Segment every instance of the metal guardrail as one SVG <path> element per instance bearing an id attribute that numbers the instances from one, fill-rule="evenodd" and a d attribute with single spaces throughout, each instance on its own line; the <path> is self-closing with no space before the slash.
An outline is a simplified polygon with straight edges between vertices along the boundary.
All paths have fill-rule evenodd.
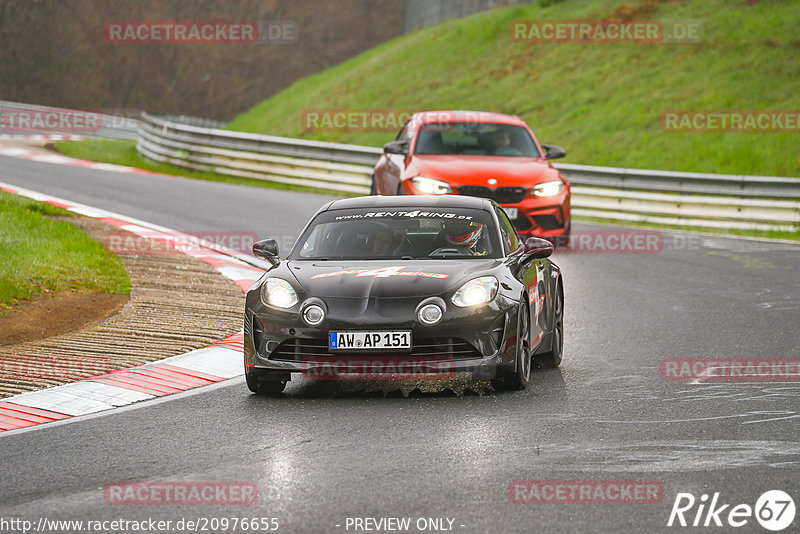
<path id="1" fill-rule="evenodd" d="M 572 206 L 574 214 L 600 218 L 724 228 L 795 230 L 800 227 L 800 178 L 768 177 L 675 172 L 556 164 L 573 186 Z M 368 194 L 373 165 L 382 152 L 380 148 L 305 140 L 212 129 L 177 123 L 143 113 L 139 129 L 137 148 L 144 157 L 196 170 L 266 180 L 339 192 Z"/>

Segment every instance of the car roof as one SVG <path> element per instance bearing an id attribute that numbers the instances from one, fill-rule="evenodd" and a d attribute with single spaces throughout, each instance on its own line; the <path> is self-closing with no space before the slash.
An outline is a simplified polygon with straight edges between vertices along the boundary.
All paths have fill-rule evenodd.
<path id="1" fill-rule="evenodd" d="M 374 195 L 335 200 L 328 204 L 322 211 L 346 209 L 375 208 L 457 208 L 489 209 L 490 203 L 487 199 L 462 195 L 396 195 L 392 196 Z"/>
<path id="2" fill-rule="evenodd" d="M 524 126 L 525 122 L 519 116 L 481 111 L 455 110 L 443 110 L 439 111 L 432 111 L 420 112 L 413 114 L 411 120 L 418 124 L 450 122 L 466 122 L 514 124 Z"/>

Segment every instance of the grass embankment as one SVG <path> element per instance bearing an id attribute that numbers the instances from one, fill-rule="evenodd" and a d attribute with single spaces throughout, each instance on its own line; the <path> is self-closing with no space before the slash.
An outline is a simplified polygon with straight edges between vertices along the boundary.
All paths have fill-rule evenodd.
<path id="1" fill-rule="evenodd" d="M 665 131 L 661 124 L 662 113 L 668 110 L 800 110 L 800 85 L 797 78 L 797 59 L 800 54 L 800 38 L 796 32 L 800 17 L 796 2 L 750 2 L 723 0 L 594 0 L 590 2 L 566 1 L 542 7 L 539 3 L 493 10 L 411 33 L 377 47 L 339 65 L 302 80 L 235 118 L 227 127 L 233 130 L 379 146 L 393 138 L 395 132 L 358 131 L 328 132 L 304 130 L 303 113 L 306 109 L 395 110 L 460 109 L 497 111 L 519 115 L 530 124 L 541 141 L 566 147 L 569 163 L 666 170 L 776 176 L 800 176 L 800 136 L 795 133 L 696 133 Z M 674 22 L 693 22 L 702 25 L 702 37 L 694 43 L 513 43 L 508 26 L 517 19 L 551 19 L 566 20 L 619 18 L 627 15 L 638 19 L 659 20 L 670 30 Z"/>
<path id="2" fill-rule="evenodd" d="M 52 219 L 48 216 L 69 216 L 73 214 L 57 207 L 0 191 L 0 309 L 20 299 L 28 299 L 46 290 L 56 291 L 84 290 L 120 294 L 130 293 L 130 281 L 127 273 L 118 258 L 109 252 L 99 243 L 70 223 Z"/>

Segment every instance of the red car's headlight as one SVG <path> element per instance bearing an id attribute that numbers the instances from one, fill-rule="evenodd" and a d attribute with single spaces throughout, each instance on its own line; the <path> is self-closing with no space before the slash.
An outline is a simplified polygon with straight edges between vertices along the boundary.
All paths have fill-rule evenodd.
<path id="1" fill-rule="evenodd" d="M 423 193 L 440 195 L 454 192 L 451 186 L 445 182 L 429 178 L 419 176 L 411 179 L 412 184 L 414 188 Z"/>
<path id="2" fill-rule="evenodd" d="M 558 179 L 554 181 L 544 182 L 533 187 L 530 193 L 534 196 L 541 197 L 549 197 L 561 194 L 564 190 L 564 183 Z"/>

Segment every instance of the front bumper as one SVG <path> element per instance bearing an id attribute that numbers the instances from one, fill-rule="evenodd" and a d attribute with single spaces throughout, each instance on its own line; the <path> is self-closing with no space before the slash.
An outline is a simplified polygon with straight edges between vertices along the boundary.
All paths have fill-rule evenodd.
<path id="1" fill-rule="evenodd" d="M 514 205 L 502 205 L 503 208 L 516 207 L 518 211 L 518 218 L 510 220 L 519 234 L 527 237 L 532 236 L 544 238 L 557 238 L 566 232 L 569 224 L 569 205 L 553 205 L 551 199 L 546 199 L 549 204 L 545 206 L 527 206 L 523 203 Z"/>
<path id="2" fill-rule="evenodd" d="M 557 238 L 566 232 L 569 225 L 571 206 L 571 194 L 569 184 L 559 195 L 548 197 L 539 197 L 531 195 L 529 188 L 525 188 L 526 192 L 518 202 L 511 203 L 503 202 L 501 198 L 496 199 L 503 208 L 517 208 L 519 217 L 511 220 L 519 234 L 526 237 L 534 236 L 545 238 Z M 421 195 L 425 194 L 415 189 L 410 180 L 404 180 L 402 183 L 404 195 Z M 475 187 L 475 194 L 470 196 L 478 196 L 482 198 L 493 198 L 489 188 Z M 462 191 L 464 186 L 455 188 Z M 447 193 L 451 194 L 465 194 L 463 193 Z"/>
<path id="3" fill-rule="evenodd" d="M 475 378 L 490 379 L 496 376 L 498 367 L 508 369 L 513 368 L 516 355 L 517 302 L 500 294 L 490 303 L 474 308 L 459 308 L 451 304 L 446 305 L 444 317 L 437 325 L 427 326 L 416 321 L 416 309 L 425 298 L 409 298 L 323 299 L 327 308 L 326 320 L 318 327 L 309 327 L 301 319 L 302 302 L 295 310 L 281 311 L 266 307 L 261 303 L 256 291 L 250 291 L 245 314 L 244 359 L 246 372 L 293 373 L 299 372 L 314 377 L 314 371 L 355 362 L 374 362 L 370 368 L 380 367 L 380 362 L 402 363 L 417 373 L 441 374 L 445 371 L 452 373 L 471 372 Z M 368 331 L 411 330 L 412 349 L 408 351 L 368 350 L 353 351 L 328 350 L 329 331 Z"/>

